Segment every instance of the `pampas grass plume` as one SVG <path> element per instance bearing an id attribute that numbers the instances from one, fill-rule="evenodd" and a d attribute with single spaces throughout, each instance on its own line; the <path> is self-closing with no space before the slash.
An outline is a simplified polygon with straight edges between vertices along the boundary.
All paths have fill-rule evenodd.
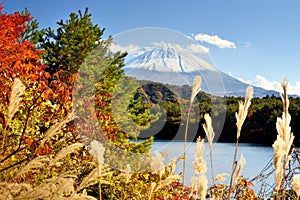
<path id="1" fill-rule="evenodd" d="M 206 176 L 204 175 L 203 175 L 199 177 L 197 188 L 197 193 L 199 194 L 200 200 L 205 200 L 206 198 L 207 191 L 208 185 L 208 181 Z"/>
<path id="2" fill-rule="evenodd" d="M 163 158 L 162 154 L 157 151 L 155 152 L 155 156 L 152 158 L 151 167 L 154 173 L 158 174 L 160 178 L 161 178 L 165 171 L 165 166 L 163 162 L 164 158 Z"/>
<path id="3" fill-rule="evenodd" d="M 241 137 L 240 136 L 241 129 L 244 122 L 247 116 L 248 110 L 251 104 L 251 100 L 253 97 L 253 88 L 250 86 L 248 86 L 246 92 L 246 94 L 244 102 L 239 101 L 239 108 L 238 113 L 235 113 L 237 122 L 236 121 L 237 129 L 237 138 Z"/>
<path id="4" fill-rule="evenodd" d="M 39 156 L 35 158 L 29 162 L 22 168 L 21 169 L 16 175 L 16 176 L 20 176 L 27 172 L 29 170 L 40 168 L 42 168 L 45 164 L 49 162 L 51 160 L 46 156 Z"/>
<path id="5" fill-rule="evenodd" d="M 246 161 L 244 157 L 242 156 L 244 155 L 241 155 L 240 160 L 239 160 L 236 168 L 233 175 L 233 187 L 234 189 L 240 177 L 241 171 L 246 164 Z"/>
<path id="6" fill-rule="evenodd" d="M 215 182 L 218 183 L 219 183 L 226 180 L 226 176 L 230 176 L 228 175 L 230 174 L 224 173 L 220 174 L 217 174 L 216 177 Z"/>
<path id="7" fill-rule="evenodd" d="M 201 76 L 196 76 L 194 79 L 194 83 L 193 85 L 191 97 L 190 101 L 193 102 L 195 97 L 196 97 L 196 95 L 200 92 L 200 88 L 201 82 L 202 81 Z"/>
<path id="8" fill-rule="evenodd" d="M 91 143 L 91 150 L 90 148 L 89 152 L 95 159 L 98 164 L 102 164 L 103 166 L 104 162 L 104 157 L 105 149 L 101 143 L 99 141 L 93 140 Z"/>
<path id="9" fill-rule="evenodd" d="M 206 163 L 203 156 L 204 144 L 204 140 L 199 138 L 197 140 L 196 146 L 195 161 L 193 162 L 195 173 L 195 174 L 199 175 L 200 174 L 204 174 L 207 170 L 207 168 Z"/>
<path id="10" fill-rule="evenodd" d="M 83 147 L 85 145 L 82 143 L 76 143 L 72 144 L 62 149 L 54 158 L 49 164 L 51 166 L 52 166 L 57 162 L 68 155 L 75 152 L 79 149 Z"/>
<path id="11" fill-rule="evenodd" d="M 300 195 L 300 175 L 299 174 L 293 177 L 292 185 L 292 188 L 295 192 L 298 198 Z"/>
<path id="12" fill-rule="evenodd" d="M 25 87 L 19 78 L 15 78 L 13 83 L 12 90 L 10 98 L 10 104 L 8 108 L 8 118 L 10 121 L 18 110 L 19 105 L 20 101 L 20 97 L 23 93 L 25 89 Z"/>
<path id="13" fill-rule="evenodd" d="M 206 134 L 207 139 L 210 146 L 212 146 L 213 139 L 215 135 L 212 125 L 212 120 L 210 115 L 206 113 L 204 116 L 205 124 L 203 124 L 203 128 Z"/>
<path id="14" fill-rule="evenodd" d="M 283 103 L 283 110 L 284 110 L 281 118 L 277 118 L 276 126 L 277 132 L 278 133 L 277 138 L 273 144 L 272 146 L 274 150 L 274 158 L 275 174 L 276 190 L 279 190 L 282 184 L 282 180 L 284 176 L 284 170 L 291 157 L 289 154 L 295 137 L 291 131 L 290 123 L 291 121 L 291 117 L 288 111 L 289 103 L 288 95 L 287 92 L 288 82 L 286 79 L 282 82 L 283 94 L 281 96 Z"/>

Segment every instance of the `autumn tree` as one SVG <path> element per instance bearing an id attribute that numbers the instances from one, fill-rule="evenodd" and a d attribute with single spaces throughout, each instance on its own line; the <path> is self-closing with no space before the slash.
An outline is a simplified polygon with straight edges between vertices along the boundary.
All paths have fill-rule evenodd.
<path id="1" fill-rule="evenodd" d="M 36 49 L 36 45 L 24 37 L 28 26 L 32 19 L 30 13 L 16 12 L 12 14 L 7 14 L 3 12 L 3 6 L 1 3 L 0 8 L 0 86 L 1 90 L 0 99 L 0 165 L 1 179 L 9 178 L 16 171 L 35 157 L 41 155 L 46 155 L 58 150 L 63 146 L 78 139 L 73 133 L 65 137 L 61 138 L 64 134 L 60 130 L 50 137 L 45 137 L 51 126 L 58 123 L 63 120 L 68 116 L 70 108 L 70 93 L 68 88 L 64 83 L 59 80 L 48 81 L 52 76 L 44 70 L 48 67 L 40 61 L 44 51 Z M 12 93 L 12 85 L 19 79 L 19 84 L 14 84 L 14 91 L 18 91 Z"/>
<path id="2" fill-rule="evenodd" d="M 111 37 L 103 39 L 104 30 L 97 25 L 93 24 L 91 16 L 87 8 L 83 14 L 80 10 L 78 13 L 71 13 L 68 19 L 57 22 L 57 31 L 50 28 L 44 29 L 45 34 L 39 42 L 39 47 L 46 51 L 43 55 L 44 62 L 50 67 L 46 70 L 54 77 L 51 78 L 61 80 L 72 88 L 76 79 L 79 81 L 83 88 L 72 90 L 77 95 L 72 97 L 75 101 L 77 96 L 82 100 L 84 105 L 82 109 L 90 110 L 94 105 L 90 105 L 91 99 L 96 105 L 95 114 L 101 127 L 101 132 L 106 139 L 116 142 L 121 146 L 128 146 L 128 140 L 131 136 L 120 128 L 114 119 L 112 111 L 112 104 L 111 104 L 113 93 L 117 85 L 124 77 L 124 73 L 123 69 L 126 53 L 119 52 L 115 53 L 111 52 L 109 48 L 113 41 Z M 92 135 L 91 128 L 87 130 L 81 130 L 82 133 L 86 132 Z M 130 146 L 134 149 L 135 144 L 133 142 Z M 90 94 L 90 89 L 97 85 Z M 91 77 L 94 77 L 94 82 L 91 81 Z M 119 103 L 124 103 L 121 98 Z M 134 87 L 133 83 L 130 87 Z"/>

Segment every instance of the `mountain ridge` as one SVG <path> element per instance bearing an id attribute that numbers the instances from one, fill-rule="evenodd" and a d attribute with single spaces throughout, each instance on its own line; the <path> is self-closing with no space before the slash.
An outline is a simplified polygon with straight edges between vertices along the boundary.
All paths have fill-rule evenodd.
<path id="1" fill-rule="evenodd" d="M 171 48 L 153 47 L 155 48 L 145 48 L 135 56 L 131 56 L 125 63 L 124 71 L 127 76 L 132 76 L 139 80 L 146 80 L 165 84 L 176 85 L 192 85 L 195 76 L 202 76 L 201 90 L 203 91 L 216 96 L 244 96 L 246 89 L 249 85 L 217 69 L 213 64 L 202 58 L 188 53 Z M 256 86 L 252 86 L 254 89 L 254 96 L 256 97 L 273 96 L 271 95 L 279 96 L 279 92 L 264 89 Z"/>

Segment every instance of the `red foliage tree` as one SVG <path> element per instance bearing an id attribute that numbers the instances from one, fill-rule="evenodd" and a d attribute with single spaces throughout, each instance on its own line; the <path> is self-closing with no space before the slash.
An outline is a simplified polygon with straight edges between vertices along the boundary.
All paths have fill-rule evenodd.
<path id="1" fill-rule="evenodd" d="M 7 14 L 3 13 L 3 4 L 0 4 L 0 86 L 1 90 L 0 99 L 1 102 L 7 104 L 10 93 L 11 84 L 14 78 L 19 78 L 25 82 L 26 80 L 35 81 L 38 79 L 42 79 L 45 81 L 49 75 L 47 73 L 43 73 L 43 69 L 47 66 L 42 65 L 40 61 L 40 54 L 43 52 L 35 49 L 35 45 L 29 41 L 26 40 L 22 41 L 21 34 L 26 30 L 26 24 L 31 21 L 32 17 L 29 15 L 22 15 L 21 13 L 17 12 L 13 14 Z"/>
<path id="2" fill-rule="evenodd" d="M 18 12 L 11 14 L 7 14 L 3 12 L 3 4 L 0 4 L 0 86 L 1 90 L 0 97 L 0 126 L 2 129 L 0 136 L 1 141 L 0 152 L 0 161 L 4 166 L 6 161 L 11 160 L 11 158 L 15 158 L 14 164 L 4 167 L 0 165 L 1 172 L 28 161 L 36 156 L 51 153 L 55 147 L 54 144 L 61 139 L 62 135 L 53 137 L 49 143 L 47 141 L 42 145 L 38 144 L 43 140 L 45 134 L 50 126 L 65 118 L 70 111 L 71 95 L 71 89 L 59 80 L 54 80 L 49 83 L 50 75 L 44 70 L 48 67 L 43 64 L 41 59 L 43 51 L 37 49 L 35 44 L 22 37 L 28 25 L 32 19 L 31 15 Z M 20 125 L 20 129 L 13 128 L 13 123 L 6 122 L 5 109 L 10 104 L 11 88 L 15 78 L 19 78 L 25 86 L 25 95 L 19 106 L 20 112 L 13 117 Z M 63 146 L 67 143 L 74 142 L 76 136 L 65 137 Z M 47 104 L 44 102 L 52 102 Z M 50 105 L 56 105 L 55 107 Z"/>

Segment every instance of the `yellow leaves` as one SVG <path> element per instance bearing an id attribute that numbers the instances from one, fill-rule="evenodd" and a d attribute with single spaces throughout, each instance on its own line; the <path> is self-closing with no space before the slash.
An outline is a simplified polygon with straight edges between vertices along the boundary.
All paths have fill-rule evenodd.
<path id="1" fill-rule="evenodd" d="M 15 155 L 13 155 L 12 154 L 11 159 L 13 162 L 17 161 L 17 159 Z"/>
<path id="2" fill-rule="evenodd" d="M 148 173 L 144 173 L 146 174 L 142 174 L 142 176 L 146 179 L 144 180 L 148 180 L 150 176 L 150 174 Z"/>

